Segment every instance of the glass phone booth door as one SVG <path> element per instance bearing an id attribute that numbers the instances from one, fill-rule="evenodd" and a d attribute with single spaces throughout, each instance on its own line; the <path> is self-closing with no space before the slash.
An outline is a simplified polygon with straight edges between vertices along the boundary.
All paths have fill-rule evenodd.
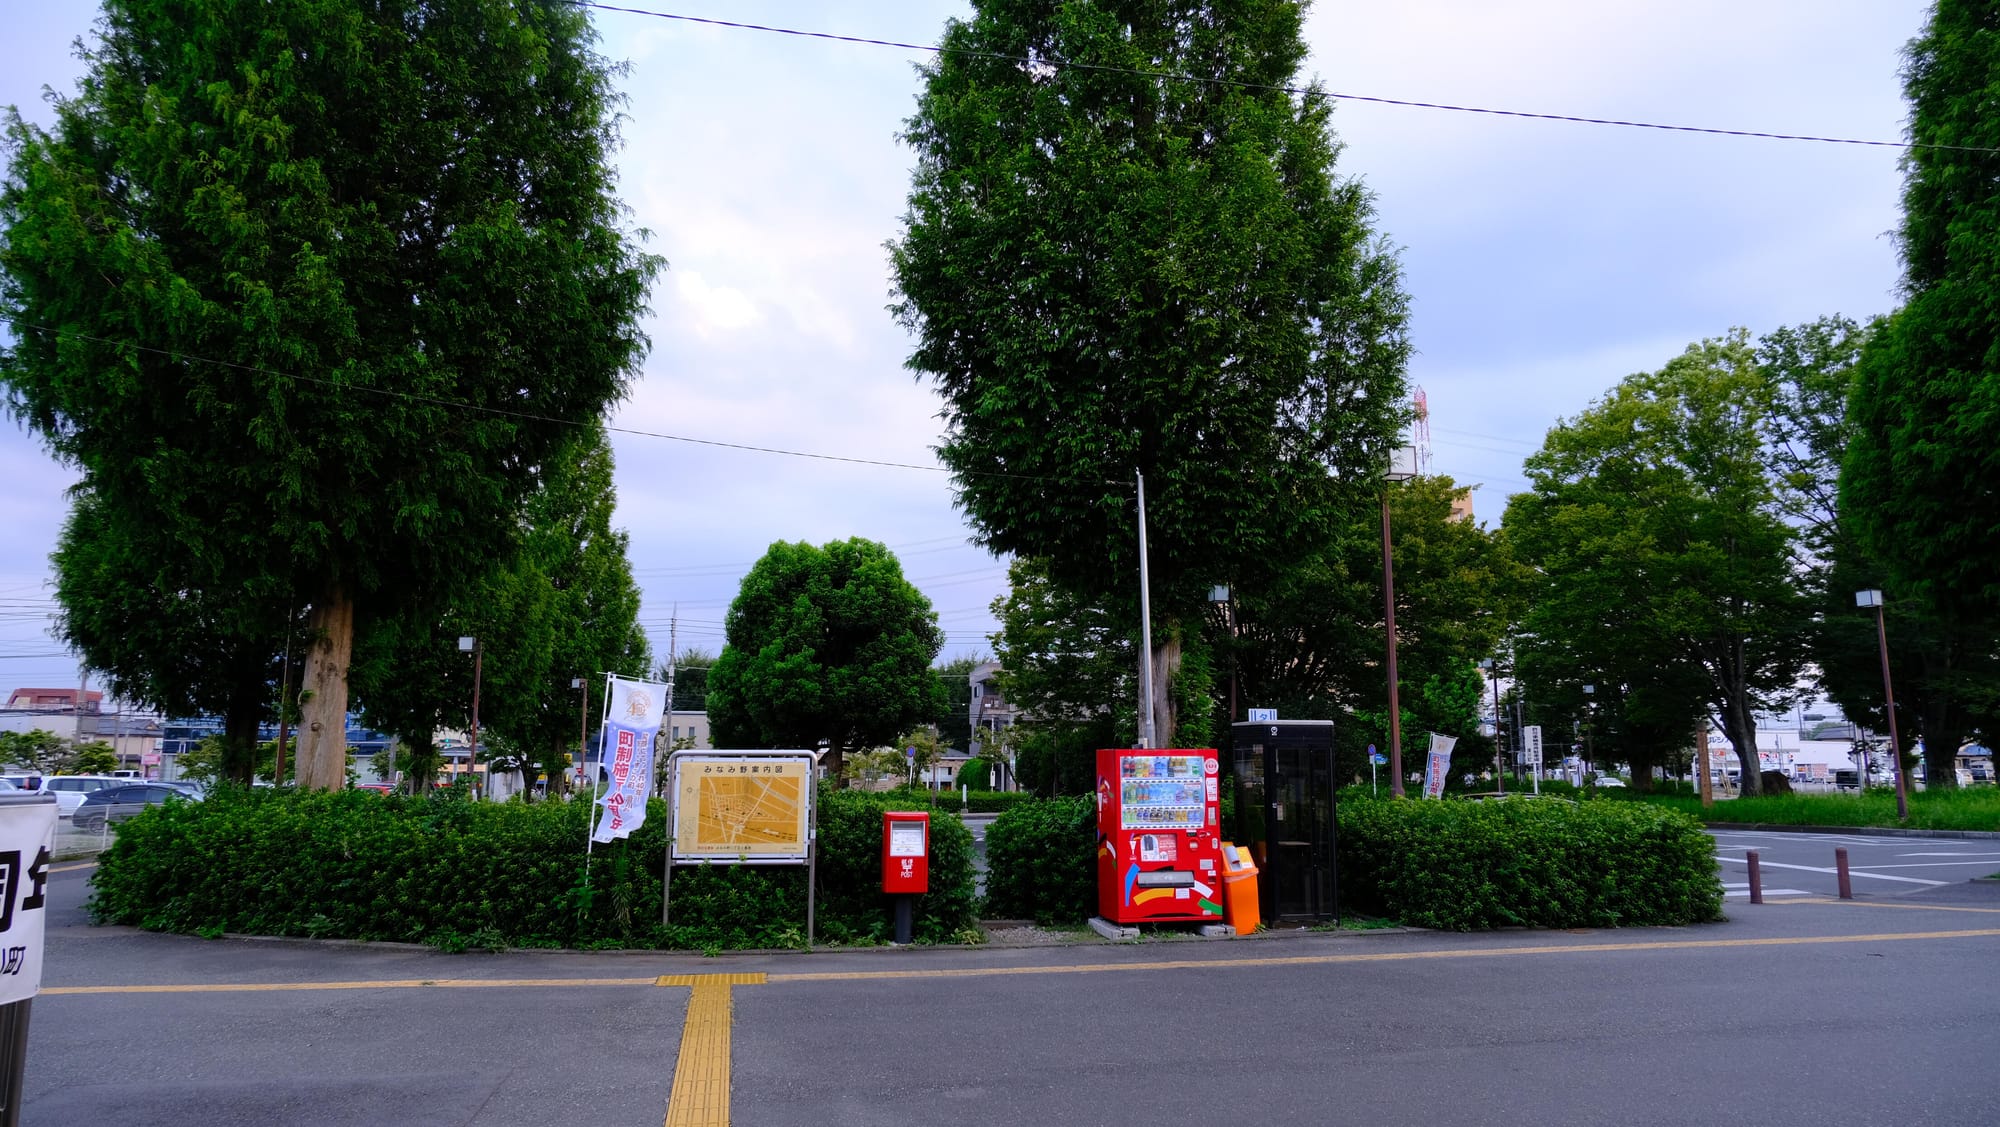
<path id="1" fill-rule="evenodd" d="M 1337 818 L 1334 801 L 1333 721 L 1260 721 L 1233 724 L 1232 764 L 1236 788 L 1235 843 L 1248 846 L 1259 866 L 1259 901 L 1265 919 L 1334 918 L 1337 914 Z"/>

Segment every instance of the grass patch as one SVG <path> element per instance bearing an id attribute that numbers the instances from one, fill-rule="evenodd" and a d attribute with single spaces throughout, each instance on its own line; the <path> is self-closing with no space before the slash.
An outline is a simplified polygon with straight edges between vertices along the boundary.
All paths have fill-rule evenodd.
<path id="1" fill-rule="evenodd" d="M 1678 796 L 1648 796 L 1646 802 L 1687 813 L 1708 822 L 1758 823 L 1780 825 L 1903 828 L 1937 830 L 2000 831 L 2000 787 L 1977 787 L 1948 790 L 1918 792 L 1909 796 L 1909 819 L 1898 821 L 1894 791 L 1880 788 L 1861 793 L 1754 796 L 1719 801 L 1704 809 L 1697 798 Z"/>

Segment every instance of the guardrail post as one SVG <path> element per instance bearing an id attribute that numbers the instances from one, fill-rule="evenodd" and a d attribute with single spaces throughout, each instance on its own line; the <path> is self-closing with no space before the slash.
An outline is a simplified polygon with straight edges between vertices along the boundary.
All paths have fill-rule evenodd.
<path id="1" fill-rule="evenodd" d="M 1843 900 L 1849 900 L 1853 899 L 1850 875 L 1848 850 L 1844 847 L 1837 847 L 1835 851 L 1838 889 L 1838 897 Z"/>
<path id="2" fill-rule="evenodd" d="M 1754 850 L 1746 851 L 1749 888 L 1749 901 L 1753 904 L 1763 904 L 1763 897 L 1761 878 L 1760 857 L 1758 852 Z"/>

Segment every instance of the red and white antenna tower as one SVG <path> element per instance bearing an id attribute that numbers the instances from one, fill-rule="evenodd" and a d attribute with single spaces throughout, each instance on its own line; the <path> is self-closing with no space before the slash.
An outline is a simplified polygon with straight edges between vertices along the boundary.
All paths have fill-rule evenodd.
<path id="1" fill-rule="evenodd" d="M 1431 438 L 1426 391 L 1419 385 L 1414 389 L 1413 400 L 1415 414 L 1412 429 L 1412 441 L 1416 454 L 1416 471 L 1427 476 L 1431 471 Z"/>

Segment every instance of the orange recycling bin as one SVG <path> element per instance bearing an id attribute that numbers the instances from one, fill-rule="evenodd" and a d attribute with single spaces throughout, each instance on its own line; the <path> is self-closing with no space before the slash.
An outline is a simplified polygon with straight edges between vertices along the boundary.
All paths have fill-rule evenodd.
<path id="1" fill-rule="evenodd" d="M 1258 870 L 1248 848 L 1241 848 L 1224 841 L 1221 846 L 1224 864 L 1222 877 L 1225 921 L 1240 935 L 1253 934 L 1260 927 L 1259 896 L 1257 881 Z"/>

